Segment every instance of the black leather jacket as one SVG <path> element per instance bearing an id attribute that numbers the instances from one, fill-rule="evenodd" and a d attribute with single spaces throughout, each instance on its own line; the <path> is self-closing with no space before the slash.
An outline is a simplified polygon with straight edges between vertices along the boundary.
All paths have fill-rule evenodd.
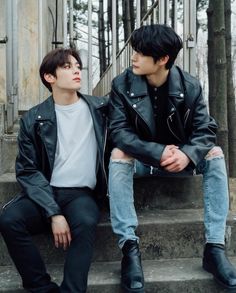
<path id="1" fill-rule="evenodd" d="M 57 128 L 56 117 L 53 98 L 49 97 L 47 100 L 29 110 L 23 117 L 20 122 L 20 129 L 18 137 L 18 143 L 19 151 L 16 160 L 16 178 L 22 188 L 22 195 L 26 195 L 39 205 L 43 210 L 47 217 L 60 213 L 60 208 L 54 199 L 53 190 L 49 183 L 52 173 L 54 163 L 57 140 Z M 100 98 L 84 95 L 80 95 L 88 104 L 92 117 L 98 145 L 98 169 L 97 178 L 96 195 L 102 196 L 106 191 L 107 182 L 104 164 L 104 155 L 106 139 L 106 123 L 107 101 L 105 98 Z"/>
<path id="2" fill-rule="evenodd" d="M 110 136 L 113 146 L 119 148 L 130 155 L 146 164 L 158 167 L 161 156 L 165 146 L 155 142 L 156 125 L 155 124 L 151 100 L 148 93 L 147 83 L 145 77 L 132 74 L 130 67 L 113 80 L 109 106 L 109 128 Z M 168 113 L 167 124 L 169 129 L 178 141 L 180 149 L 192 160 L 191 164 L 193 168 L 198 164 L 215 144 L 217 126 L 214 120 L 208 115 L 207 107 L 203 99 L 201 86 L 196 79 L 176 66 L 173 66 L 170 71 L 168 82 Z"/>

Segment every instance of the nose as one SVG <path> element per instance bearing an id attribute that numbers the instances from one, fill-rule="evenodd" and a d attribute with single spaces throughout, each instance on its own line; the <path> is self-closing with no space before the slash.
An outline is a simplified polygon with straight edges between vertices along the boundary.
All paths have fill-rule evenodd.
<path id="1" fill-rule="evenodd" d="M 79 69 L 76 65 L 74 68 L 73 66 L 73 73 L 76 74 L 80 74 L 81 71 L 80 68 Z"/>

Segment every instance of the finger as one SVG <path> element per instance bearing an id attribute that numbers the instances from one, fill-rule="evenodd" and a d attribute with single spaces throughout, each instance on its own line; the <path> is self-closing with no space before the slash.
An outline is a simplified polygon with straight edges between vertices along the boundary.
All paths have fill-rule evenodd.
<path id="1" fill-rule="evenodd" d="M 68 245 L 68 242 L 67 235 L 65 234 L 62 235 L 63 241 L 63 248 L 65 251 Z"/>
<path id="2" fill-rule="evenodd" d="M 175 145 L 169 145 L 169 150 L 178 149 L 179 147 Z"/>
<path id="3" fill-rule="evenodd" d="M 169 172 L 177 172 L 177 167 L 178 167 L 176 163 L 177 162 L 172 162 L 172 163 L 165 166 L 164 169 Z"/>
<path id="4" fill-rule="evenodd" d="M 58 235 L 54 235 L 54 243 L 56 248 L 60 247 L 59 246 L 59 242 Z"/>
<path id="5" fill-rule="evenodd" d="M 171 158 L 168 158 L 165 160 L 161 162 L 160 163 L 161 166 L 164 167 L 174 163 L 174 161 L 173 157 L 169 157 Z"/>
<path id="6" fill-rule="evenodd" d="M 60 235 L 58 235 L 59 243 L 59 245 L 60 247 L 64 245 L 63 237 L 60 233 Z"/>
<path id="7" fill-rule="evenodd" d="M 68 232 L 67 233 L 68 244 L 70 245 L 72 239 L 70 231 Z"/>

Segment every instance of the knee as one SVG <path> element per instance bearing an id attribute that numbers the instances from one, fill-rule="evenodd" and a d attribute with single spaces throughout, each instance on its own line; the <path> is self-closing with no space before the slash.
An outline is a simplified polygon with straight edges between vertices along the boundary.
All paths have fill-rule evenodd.
<path id="1" fill-rule="evenodd" d="M 216 146 L 212 148 L 207 154 L 205 158 L 206 160 L 210 160 L 216 158 L 223 158 L 224 156 L 223 152 L 221 148 L 222 147 Z"/>
<path id="2" fill-rule="evenodd" d="M 72 235 L 76 238 L 80 239 L 82 235 L 94 235 L 95 233 L 98 222 L 98 219 L 96 218 L 87 216 L 80 220 L 79 224 L 74 228 L 76 229 L 72 229 Z"/>
<path id="3" fill-rule="evenodd" d="M 129 161 L 134 159 L 121 150 L 117 148 L 114 148 L 112 151 L 111 155 L 111 159 L 114 160 L 127 160 Z"/>

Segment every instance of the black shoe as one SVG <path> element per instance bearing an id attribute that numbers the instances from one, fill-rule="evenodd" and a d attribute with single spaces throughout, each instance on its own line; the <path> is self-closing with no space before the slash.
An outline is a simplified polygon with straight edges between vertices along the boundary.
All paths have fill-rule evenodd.
<path id="1" fill-rule="evenodd" d="M 207 272 L 212 273 L 217 282 L 223 287 L 229 289 L 236 290 L 236 270 L 230 262 L 227 257 L 225 253 L 225 249 L 223 244 L 217 244 L 207 243 L 204 250 L 203 263 L 203 267 Z"/>
<path id="2" fill-rule="evenodd" d="M 130 292 L 139 293 L 144 293 L 144 279 L 142 267 L 141 262 L 141 255 L 139 249 L 139 247 L 137 241 L 129 240 L 127 240 L 122 248 L 123 256 L 121 264 L 121 285 L 124 293 L 132 293 Z"/>

